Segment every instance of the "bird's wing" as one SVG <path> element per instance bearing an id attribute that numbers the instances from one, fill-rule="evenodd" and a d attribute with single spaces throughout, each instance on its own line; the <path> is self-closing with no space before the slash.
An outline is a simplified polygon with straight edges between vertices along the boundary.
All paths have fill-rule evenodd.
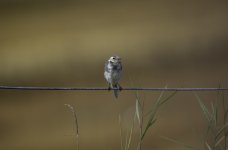
<path id="1" fill-rule="evenodd" d="M 105 62 L 104 70 L 107 72 L 109 72 L 108 65 L 108 61 Z"/>

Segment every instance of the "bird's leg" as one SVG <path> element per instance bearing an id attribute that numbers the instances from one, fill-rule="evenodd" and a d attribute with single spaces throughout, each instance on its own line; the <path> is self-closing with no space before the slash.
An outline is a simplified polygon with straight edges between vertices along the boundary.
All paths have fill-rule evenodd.
<path id="1" fill-rule="evenodd" d="M 109 82 L 108 91 L 112 90 L 111 89 L 110 83 Z"/>
<path id="2" fill-rule="evenodd" d="M 118 82 L 119 91 L 122 91 L 123 89 L 119 83 Z"/>

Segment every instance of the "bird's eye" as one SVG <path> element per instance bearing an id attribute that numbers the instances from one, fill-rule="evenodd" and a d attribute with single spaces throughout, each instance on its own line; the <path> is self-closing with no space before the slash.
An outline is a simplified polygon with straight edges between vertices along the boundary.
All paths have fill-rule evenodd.
<path id="1" fill-rule="evenodd" d="M 114 56 L 113 59 L 116 59 Z"/>

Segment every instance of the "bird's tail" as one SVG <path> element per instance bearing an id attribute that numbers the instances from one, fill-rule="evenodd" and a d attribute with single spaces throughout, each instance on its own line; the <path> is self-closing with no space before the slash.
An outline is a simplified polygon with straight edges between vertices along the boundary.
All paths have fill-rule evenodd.
<path id="1" fill-rule="evenodd" d="M 115 88 L 113 91 L 115 98 L 118 98 L 119 90 L 119 85 L 117 83 L 115 86 L 114 84 L 112 88 Z"/>

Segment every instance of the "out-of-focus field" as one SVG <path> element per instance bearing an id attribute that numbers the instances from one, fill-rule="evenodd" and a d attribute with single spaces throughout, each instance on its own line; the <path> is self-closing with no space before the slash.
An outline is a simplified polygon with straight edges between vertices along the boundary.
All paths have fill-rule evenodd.
<path id="1" fill-rule="evenodd" d="M 161 1 L 89 1 L 33 0 L 0 0 L 0 85 L 25 86 L 82 87 L 106 87 L 107 84 L 103 77 L 104 62 L 112 55 L 116 54 L 122 57 L 123 69 L 123 75 L 121 81 L 122 87 L 163 87 L 167 85 L 171 87 L 218 87 L 221 83 L 224 87 L 228 87 L 228 8 L 228 3 L 224 1 L 186 1 L 176 0 L 171 2 L 167 0 Z M 134 91 L 122 91 L 116 102 L 111 92 L 101 91 L 12 91 L 0 90 L 0 150 L 47 150 L 74 149 L 76 142 L 72 135 L 74 131 L 72 113 L 63 105 L 67 103 L 76 106 L 79 124 L 79 137 L 80 149 L 91 149 L 95 150 L 120 149 L 120 141 L 118 119 L 119 112 L 123 117 L 123 131 L 129 129 L 134 111 L 135 100 Z M 143 150 L 156 149 L 184 149 L 177 145 L 159 138 L 160 135 L 172 137 L 197 146 L 200 144 L 200 138 L 206 121 L 203 116 L 197 101 L 192 92 L 180 92 L 159 111 L 157 124 L 147 134 L 143 143 Z M 160 92 L 139 92 L 145 102 L 145 110 L 148 110 L 158 96 Z M 199 94 L 206 103 L 216 98 L 216 92 L 200 92 Z"/>

